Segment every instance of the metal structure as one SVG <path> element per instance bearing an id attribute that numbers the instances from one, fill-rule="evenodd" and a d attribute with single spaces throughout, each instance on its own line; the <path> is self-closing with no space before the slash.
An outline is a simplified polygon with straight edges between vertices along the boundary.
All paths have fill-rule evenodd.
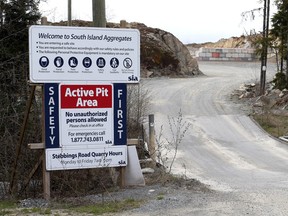
<path id="1" fill-rule="evenodd" d="M 264 0 L 264 5 L 263 24 L 263 28 L 262 37 L 263 35 L 262 44 L 261 63 L 260 83 L 260 95 L 264 95 L 265 91 L 266 78 L 267 62 L 268 43 L 269 27 L 269 22 L 270 4 L 270 0 Z"/>
<path id="2" fill-rule="evenodd" d="M 71 1 L 73 0 L 68 0 L 68 23 L 67 21 L 68 25 L 68 26 L 72 26 L 72 2 Z"/>
<path id="3" fill-rule="evenodd" d="M 105 0 L 92 0 L 92 7 L 93 13 L 92 11 L 93 17 L 93 26 L 96 27 L 106 27 L 106 21 L 105 4 Z"/>

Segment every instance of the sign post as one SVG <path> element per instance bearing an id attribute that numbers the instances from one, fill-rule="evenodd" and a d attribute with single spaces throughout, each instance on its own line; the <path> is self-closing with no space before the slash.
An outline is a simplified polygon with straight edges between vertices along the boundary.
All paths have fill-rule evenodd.
<path id="1" fill-rule="evenodd" d="M 140 79 L 140 32 L 135 29 L 121 29 L 45 26 L 31 26 L 29 30 L 30 80 L 34 83 L 44 83 L 44 105 L 45 119 L 43 127 L 45 132 L 45 167 L 47 171 L 59 170 L 82 169 L 106 167 L 125 167 L 127 163 L 127 128 L 126 124 L 127 116 L 126 106 L 127 102 L 127 92 L 126 83 L 138 83 Z"/>

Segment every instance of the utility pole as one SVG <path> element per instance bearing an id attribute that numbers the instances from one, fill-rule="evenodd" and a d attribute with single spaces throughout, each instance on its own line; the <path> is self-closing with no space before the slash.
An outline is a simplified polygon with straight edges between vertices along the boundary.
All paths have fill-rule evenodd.
<path id="1" fill-rule="evenodd" d="M 68 0 L 68 24 L 67 22 L 68 26 L 72 26 L 72 5 L 71 1 L 73 0 Z"/>
<path id="2" fill-rule="evenodd" d="M 0 6 L 0 28 L 2 28 L 4 23 L 3 16 L 3 4 L 1 1 Z"/>
<path id="3" fill-rule="evenodd" d="M 263 25 L 263 32 L 262 34 L 263 38 L 261 58 L 261 65 L 260 84 L 260 95 L 264 95 L 265 91 L 266 78 L 267 62 L 268 45 L 269 27 L 269 22 L 270 4 L 270 0 L 264 0 L 264 6 Z"/>
<path id="4" fill-rule="evenodd" d="M 286 81 L 288 81 L 288 53 L 286 50 L 287 55 L 286 53 L 287 56 L 285 57 L 287 58 L 286 63 Z M 286 43 L 286 48 L 288 51 L 288 33 L 286 33 L 286 38 L 287 36 Z"/>
<path id="5" fill-rule="evenodd" d="M 105 0 L 92 0 L 92 4 L 93 24 L 94 27 L 106 27 L 106 21 L 105 4 Z"/>
<path id="6" fill-rule="evenodd" d="M 0 27 L 2 28 L 3 23 L 2 19 L 3 21 L 3 15 L 2 17 L 3 13 L 2 15 L 2 8 L 0 3 Z"/>

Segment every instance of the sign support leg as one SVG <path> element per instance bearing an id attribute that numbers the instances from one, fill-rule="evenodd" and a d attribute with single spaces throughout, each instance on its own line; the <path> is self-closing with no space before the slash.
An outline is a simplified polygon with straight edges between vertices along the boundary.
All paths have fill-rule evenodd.
<path id="1" fill-rule="evenodd" d="M 44 195 L 43 193 L 44 199 L 49 200 L 50 200 L 50 172 L 47 171 L 46 168 L 45 153 L 44 154 L 45 156 L 44 156 L 42 164 L 43 170 L 43 189 Z"/>
<path id="2" fill-rule="evenodd" d="M 120 167 L 120 188 L 124 188 L 125 186 L 125 167 Z"/>
<path id="3" fill-rule="evenodd" d="M 42 167 L 43 185 L 43 198 L 47 200 L 50 200 L 50 172 L 47 171 L 46 166 L 46 152 L 44 147 L 43 154 L 44 156 L 42 162 Z M 44 146 L 46 146 L 45 139 L 45 106 L 42 106 L 42 141 L 44 144 Z M 45 104 L 44 93 L 44 88 L 42 85 L 42 104 Z"/>

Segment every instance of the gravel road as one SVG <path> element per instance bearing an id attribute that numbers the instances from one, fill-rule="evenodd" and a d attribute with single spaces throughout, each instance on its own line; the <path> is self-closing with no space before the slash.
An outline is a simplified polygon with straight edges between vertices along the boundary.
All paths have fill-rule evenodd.
<path id="1" fill-rule="evenodd" d="M 269 136 L 254 123 L 248 116 L 249 109 L 242 105 L 231 100 L 230 96 L 233 90 L 238 88 L 243 83 L 259 82 L 260 65 L 256 63 L 238 63 L 200 62 L 200 68 L 206 76 L 184 79 L 175 79 L 161 78 L 144 80 L 145 86 L 150 89 L 153 96 L 151 110 L 155 117 L 156 136 L 163 124 L 163 137 L 169 137 L 168 116 L 176 116 L 180 109 L 183 115 L 183 120 L 192 124 L 179 147 L 179 151 L 172 170 L 174 174 L 182 175 L 190 179 L 196 179 L 205 184 L 207 188 L 190 180 L 183 185 L 172 185 L 167 186 L 155 185 L 124 190 L 110 195 L 115 200 L 131 198 L 148 200 L 139 208 L 112 215 L 133 215 L 140 216 L 147 215 L 151 216 L 166 215 L 193 215 L 197 216 L 232 215 L 274 216 L 288 215 L 288 149 L 287 145 Z M 274 65 L 269 65 L 267 75 L 268 81 L 275 73 Z M 103 199 L 97 196 L 85 197 L 95 201 Z"/>
<path id="2" fill-rule="evenodd" d="M 207 184 L 212 191 L 199 191 L 189 190 L 184 187 L 169 190 L 165 193 L 164 198 L 160 200 L 156 197 L 140 208 L 119 215 L 244 215 L 270 215 L 288 215 L 288 147 L 284 144 L 266 134 L 247 115 L 248 108 L 234 102 L 230 98 L 231 92 L 243 83 L 259 82 L 260 67 L 259 63 L 242 63 L 200 62 L 200 68 L 206 76 L 187 79 L 172 79 L 164 78 L 145 80 L 145 84 L 153 93 L 152 108 L 155 118 L 156 135 L 160 131 L 160 127 L 168 124 L 166 116 L 176 116 L 180 108 L 183 115 L 184 120 L 192 124 L 180 146 L 176 161 L 173 167 L 173 173 L 197 179 L 203 183 Z M 274 65 L 269 65 L 267 73 L 267 80 L 271 79 L 275 73 Z M 163 136 L 169 136 L 169 130 L 164 128 Z"/>

